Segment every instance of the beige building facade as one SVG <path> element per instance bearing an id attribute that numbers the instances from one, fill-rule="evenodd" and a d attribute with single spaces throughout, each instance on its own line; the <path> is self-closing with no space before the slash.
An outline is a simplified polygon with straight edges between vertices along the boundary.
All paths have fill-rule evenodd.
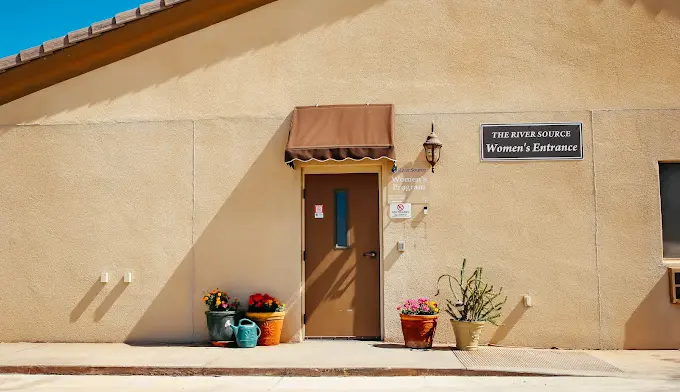
<path id="1" fill-rule="evenodd" d="M 658 162 L 680 162 L 680 7 L 656 0 L 493 1 L 413 0 L 279 0 L 0 106 L 0 333 L 0 341 L 191 342 L 207 340 L 202 292 L 218 287 L 244 300 L 253 292 L 268 292 L 289 304 L 282 339 L 293 343 L 304 339 L 303 188 L 306 173 L 379 173 L 380 183 L 380 240 L 381 340 L 402 340 L 397 305 L 407 297 L 433 296 L 439 274 L 457 271 L 464 257 L 472 266 L 483 266 L 486 276 L 509 295 L 499 327 L 487 327 L 481 340 L 503 345 L 540 347 L 662 349 L 680 348 L 680 306 L 670 303 L 667 268 L 675 261 L 664 257 Z M 412 219 L 389 218 L 390 161 L 330 162 L 287 166 L 283 160 L 293 109 L 301 105 L 386 103 L 394 105 L 394 142 L 397 165 L 426 164 L 422 146 L 433 122 L 444 146 L 435 173 L 430 175 L 427 203 L 414 204 Z M 486 162 L 480 160 L 480 124 L 582 122 L 584 159 L 559 161 Z M 436 342 L 452 343 L 452 326 L 440 322 Z M 531 295 L 533 307 L 525 307 L 522 296 Z M 102 272 L 110 273 L 110 283 L 100 283 Z M 134 278 L 129 284 L 122 281 L 128 271 Z M 404 241 L 405 251 L 397 251 L 397 242 Z"/>

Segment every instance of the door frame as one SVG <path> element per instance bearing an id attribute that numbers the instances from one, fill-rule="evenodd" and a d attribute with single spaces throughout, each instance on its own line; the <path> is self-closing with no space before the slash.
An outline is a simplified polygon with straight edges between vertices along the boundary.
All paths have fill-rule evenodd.
<path id="1" fill-rule="evenodd" d="M 378 189 L 379 233 L 379 277 L 380 341 L 384 341 L 385 334 L 384 311 L 384 264 L 383 221 L 385 205 L 383 187 L 383 171 L 386 166 L 384 162 L 361 163 L 345 163 L 337 162 L 321 163 L 311 162 L 302 164 L 301 169 L 301 187 L 300 191 L 301 209 L 301 249 L 300 253 L 301 279 L 302 284 L 301 289 L 301 338 L 304 342 L 306 338 L 306 326 L 304 322 L 304 316 L 306 312 L 306 286 L 305 263 L 303 259 L 303 253 L 306 248 L 305 239 L 305 199 L 303 196 L 305 185 L 306 175 L 311 174 L 325 174 L 329 175 L 338 174 L 349 174 L 374 173 L 378 175 L 377 183 Z"/>

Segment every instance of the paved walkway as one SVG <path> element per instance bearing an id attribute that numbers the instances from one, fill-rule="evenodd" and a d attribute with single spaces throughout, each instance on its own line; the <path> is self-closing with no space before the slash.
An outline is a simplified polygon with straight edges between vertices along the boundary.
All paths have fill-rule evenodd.
<path id="1" fill-rule="evenodd" d="M 606 351 L 546 350 L 514 348 L 484 347 L 475 352 L 456 351 L 448 347 L 436 347 L 431 350 L 411 350 L 397 344 L 347 341 L 310 341 L 300 344 L 284 344 L 273 347 L 258 347 L 250 349 L 223 348 L 200 346 L 132 346 L 124 344 L 36 343 L 0 343 L 0 373 L 45 374 L 153 375 L 196 375 L 327 376 L 502 375 L 524 376 L 543 375 L 630 377 L 680 379 L 680 351 Z"/>
<path id="2" fill-rule="evenodd" d="M 479 392 L 497 391 L 508 392 L 571 392 L 575 391 L 602 392 L 659 392 L 666 391 L 678 392 L 678 380 L 656 379 L 642 379 L 607 377 L 415 377 L 315 377 L 311 378 L 289 377 L 177 377 L 155 376 L 68 376 L 34 375 L 0 375 L 0 391 L 45 392 L 120 392 L 154 391 L 171 392 L 197 392 L 216 391 L 261 392 L 269 391 L 282 392 L 328 391 L 337 392 L 349 391 L 382 392 L 450 392 L 454 391 Z"/>

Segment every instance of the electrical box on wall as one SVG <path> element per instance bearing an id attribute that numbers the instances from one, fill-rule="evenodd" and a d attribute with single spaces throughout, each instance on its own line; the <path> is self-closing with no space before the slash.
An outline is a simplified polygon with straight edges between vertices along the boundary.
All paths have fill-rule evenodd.
<path id="1" fill-rule="evenodd" d="M 680 304 L 680 267 L 676 267 L 672 268 L 668 268 L 670 284 L 670 292 L 671 302 L 675 304 Z"/>

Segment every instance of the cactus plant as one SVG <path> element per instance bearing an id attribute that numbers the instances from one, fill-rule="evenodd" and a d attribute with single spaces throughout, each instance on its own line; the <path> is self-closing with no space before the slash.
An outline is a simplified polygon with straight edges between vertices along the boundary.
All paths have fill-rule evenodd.
<path id="1" fill-rule="evenodd" d="M 444 279 L 448 280 L 449 287 L 455 300 L 445 299 L 446 303 L 446 311 L 455 321 L 478 322 L 488 322 L 494 325 L 499 325 L 495 322 L 501 315 L 501 309 L 507 300 L 507 296 L 500 302 L 500 298 L 503 289 L 501 288 L 496 292 L 493 286 L 485 282 L 482 278 L 482 267 L 477 267 L 474 272 L 467 279 L 465 275 L 466 259 L 463 259 L 459 279 L 449 274 L 444 274 L 439 277 L 437 283 L 437 297 L 440 293 L 440 282 Z M 454 290 L 453 281 L 457 284 L 457 290 Z"/>

